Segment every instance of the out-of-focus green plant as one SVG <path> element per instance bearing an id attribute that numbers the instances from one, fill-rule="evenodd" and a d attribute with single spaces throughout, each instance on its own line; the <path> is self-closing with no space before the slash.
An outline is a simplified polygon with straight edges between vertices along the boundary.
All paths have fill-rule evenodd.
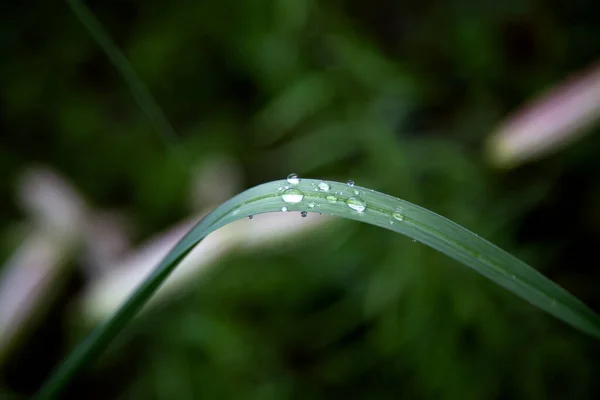
<path id="1" fill-rule="evenodd" d="M 326 4 L 308 1 L 275 1 L 171 4 L 126 2 L 93 6 L 173 120 L 186 148 L 197 160 L 214 151 L 227 152 L 242 161 L 249 185 L 295 170 L 306 176 L 351 177 L 374 188 L 422 204 L 493 240 L 590 299 L 594 298 L 593 278 L 569 282 L 577 272 L 575 240 L 593 228 L 593 199 L 568 210 L 579 210 L 581 215 L 557 219 L 571 203 L 554 205 L 543 240 L 535 244 L 516 235 L 530 222 L 521 220 L 526 212 L 550 199 L 558 178 L 553 164 L 545 164 L 534 174 L 498 176 L 482 168 L 475 155 L 482 135 L 510 108 L 568 71 L 589 62 L 584 50 L 594 47 L 593 37 L 562 23 L 555 8 L 508 0 L 494 8 L 481 7 L 416 5 Z M 341 394 L 349 397 L 494 398 L 585 398 L 593 384 L 593 353 L 585 339 L 510 296 L 432 251 L 378 228 L 341 222 L 279 250 L 253 256 L 229 256 L 222 271 L 166 305 L 137 321 L 127 346 L 119 345 L 109 363 L 98 365 L 97 374 L 110 380 L 126 398 L 330 398 Z M 45 153 L 97 202 L 126 207 L 134 216 L 144 236 L 181 216 L 181 189 L 185 181 L 175 157 L 166 157 L 150 137 L 146 120 L 129 109 L 129 98 L 86 36 L 66 16 L 55 11 L 31 26 L 47 26 L 47 50 L 23 54 L 22 71 L 7 70 L 2 79 L 8 95 L 4 110 L 13 127 L 46 127 L 53 144 Z M 13 166 L 18 153 L 0 147 L 0 163 Z M 512 53 L 533 40 L 533 49 L 516 61 Z M 317 93 L 309 90 L 316 82 L 325 84 Z M 92 382 L 89 390 L 111 390 Z"/>

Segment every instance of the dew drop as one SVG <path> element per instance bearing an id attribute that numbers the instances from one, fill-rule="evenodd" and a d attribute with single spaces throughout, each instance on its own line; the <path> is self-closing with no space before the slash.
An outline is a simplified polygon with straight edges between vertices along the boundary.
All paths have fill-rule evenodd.
<path id="1" fill-rule="evenodd" d="M 287 203 L 295 204 L 301 202 L 304 196 L 303 192 L 298 189 L 292 188 L 283 192 L 282 197 L 283 201 Z"/>
<path id="2" fill-rule="evenodd" d="M 318 185 L 318 189 L 325 192 L 329 191 L 330 187 L 330 186 L 327 182 L 321 181 Z"/>
<path id="3" fill-rule="evenodd" d="M 313 202 L 311 202 L 307 205 L 311 208 L 314 208 L 315 207 L 315 203 Z"/>
<path id="4" fill-rule="evenodd" d="M 281 187 L 280 185 L 277 189 L 278 191 L 282 191 L 283 189 L 282 185 Z"/>
<path id="5" fill-rule="evenodd" d="M 306 216 L 307 218 L 307 212 L 305 211 L 301 211 L 301 217 L 305 218 Z"/>
<path id="6" fill-rule="evenodd" d="M 296 185 L 299 184 L 300 180 L 300 179 L 297 174 L 293 173 L 287 177 L 287 182 L 292 185 Z"/>
<path id="7" fill-rule="evenodd" d="M 353 180 L 349 180 L 348 179 L 347 184 L 349 187 L 353 187 L 355 184 Z"/>
<path id="8" fill-rule="evenodd" d="M 393 222 L 395 221 L 391 220 L 389 221 L 390 225 L 393 225 L 395 223 Z"/>
<path id="9" fill-rule="evenodd" d="M 396 210 L 392 213 L 392 217 L 397 220 L 399 221 L 403 221 L 405 218 L 404 211 L 400 208 L 396 208 Z"/>
<path id="10" fill-rule="evenodd" d="M 333 195 L 328 195 L 326 198 L 327 201 L 331 203 L 336 203 L 337 201 L 337 197 Z"/>
<path id="11" fill-rule="evenodd" d="M 286 206 L 283 206 L 281 209 L 281 211 L 286 212 L 288 210 Z"/>
<path id="12" fill-rule="evenodd" d="M 249 215 L 248 217 L 249 219 L 253 219 L 253 215 Z"/>
<path id="13" fill-rule="evenodd" d="M 366 208 L 366 202 L 362 199 L 359 197 L 351 197 L 346 200 L 346 204 L 352 209 L 358 212 L 358 213 L 362 213 Z"/>
<path id="14" fill-rule="evenodd" d="M 354 192 L 355 195 L 359 195 L 359 191 L 355 189 Z"/>

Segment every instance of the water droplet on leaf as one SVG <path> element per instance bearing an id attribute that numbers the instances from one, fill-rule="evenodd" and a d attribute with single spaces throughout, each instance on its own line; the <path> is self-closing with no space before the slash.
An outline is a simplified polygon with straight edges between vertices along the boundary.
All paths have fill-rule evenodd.
<path id="1" fill-rule="evenodd" d="M 403 221 L 405 217 L 404 214 L 404 210 L 400 209 L 402 208 L 398 208 L 392 213 L 392 217 L 397 220 L 399 221 Z"/>
<path id="2" fill-rule="evenodd" d="M 331 203 L 336 203 L 337 201 L 337 197 L 332 195 L 328 195 L 326 198 L 327 201 Z"/>
<path id="3" fill-rule="evenodd" d="M 350 197 L 350 198 L 346 200 L 346 205 L 347 203 L 348 207 L 358 212 L 358 213 L 362 213 L 366 208 L 366 202 L 362 199 L 359 197 Z"/>
<path id="4" fill-rule="evenodd" d="M 326 192 L 329 191 L 330 187 L 330 186 L 327 182 L 321 181 L 318 185 L 319 190 Z"/>
<path id="5" fill-rule="evenodd" d="M 300 203 L 304 197 L 304 193 L 298 189 L 292 188 L 283 192 L 282 197 L 282 198 L 284 202 L 293 204 Z"/>
<path id="6" fill-rule="evenodd" d="M 353 187 L 355 184 L 353 180 L 349 180 L 348 179 L 347 184 L 349 187 Z"/>
<path id="7" fill-rule="evenodd" d="M 281 209 L 281 211 L 286 212 L 288 210 L 286 206 L 283 206 Z"/>
<path id="8" fill-rule="evenodd" d="M 287 177 L 287 182 L 292 185 L 296 185 L 299 184 L 300 180 L 300 179 L 297 174 L 293 173 Z"/>
<path id="9" fill-rule="evenodd" d="M 307 212 L 305 211 L 301 211 L 301 217 L 305 218 L 306 216 L 307 218 Z"/>
<path id="10" fill-rule="evenodd" d="M 313 202 L 311 202 L 307 205 L 311 208 L 314 208 L 315 207 L 315 203 Z"/>

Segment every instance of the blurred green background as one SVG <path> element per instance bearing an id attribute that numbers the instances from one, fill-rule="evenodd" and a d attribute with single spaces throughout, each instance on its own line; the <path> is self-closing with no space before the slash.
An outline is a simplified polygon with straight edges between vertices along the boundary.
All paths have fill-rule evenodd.
<path id="1" fill-rule="evenodd" d="M 227 160 L 227 172 L 213 172 L 217 185 L 236 187 L 229 195 L 256 184 L 285 177 L 288 173 L 357 183 L 416 203 L 454 220 L 523 259 L 599 311 L 600 179 L 600 136 L 598 131 L 556 154 L 506 172 L 487 167 L 482 148 L 487 137 L 506 116 L 535 95 L 595 62 L 600 53 L 599 3 L 591 0 L 321 1 L 314 0 L 128 1 L 86 1 L 132 64 L 173 125 L 178 137 L 162 140 L 136 104 L 124 80 L 65 3 L 45 1 L 30 5 L 13 1 L 2 6 L 0 77 L 0 257 L 8 261 L 24 236 L 22 227 L 29 220 L 16 193 L 23 172 L 40 164 L 58 172 L 81 194 L 91 208 L 117 210 L 129 220 L 130 240 L 135 246 L 201 209 L 215 206 L 205 194 L 190 202 L 197 172 L 214 159 Z M 334 221 L 302 231 L 285 241 L 250 251 L 229 251 L 204 274 L 137 319 L 98 363 L 79 376 L 64 397 L 76 399 L 303 399 L 350 398 L 489 399 L 592 399 L 600 394 L 600 345 L 422 244 L 374 227 L 347 221 Z M 86 258 L 76 251 L 68 259 L 54 294 L 20 336 L 0 368 L 0 397 L 30 397 L 89 326 L 77 308 L 85 288 L 99 275 L 86 273 Z"/>

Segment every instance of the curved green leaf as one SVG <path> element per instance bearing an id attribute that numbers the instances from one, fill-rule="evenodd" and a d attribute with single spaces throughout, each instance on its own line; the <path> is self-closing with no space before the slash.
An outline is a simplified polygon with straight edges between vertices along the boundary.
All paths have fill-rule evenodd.
<path id="1" fill-rule="evenodd" d="M 38 399 L 53 399 L 78 369 L 98 355 L 131 318 L 137 313 L 190 250 L 210 233 L 235 220 L 262 213 L 281 211 L 284 206 L 290 211 L 319 212 L 368 223 L 403 234 L 419 241 L 443 253 L 478 272 L 555 317 L 592 336 L 600 339 L 600 318 L 582 302 L 523 262 L 482 238 L 449 220 L 423 208 L 400 199 L 368 189 L 336 182 L 303 179 L 293 186 L 286 181 L 276 181 L 263 184 L 247 190 L 224 203 L 208 215 L 188 232 L 112 317 L 93 332 L 71 354 L 40 393 Z M 295 203 L 286 203 L 283 199 L 285 194 L 295 194 L 290 199 L 298 201 L 299 191 L 303 194 L 302 201 Z M 296 192 L 286 192 L 289 188 Z M 364 204 L 364 210 L 358 212 Z"/>

